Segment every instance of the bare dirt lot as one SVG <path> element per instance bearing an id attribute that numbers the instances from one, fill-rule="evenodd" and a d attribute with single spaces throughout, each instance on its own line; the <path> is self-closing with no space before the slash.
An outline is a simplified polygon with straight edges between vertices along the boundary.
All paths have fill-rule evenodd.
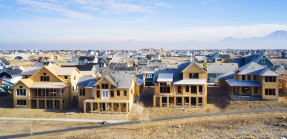
<path id="1" fill-rule="evenodd" d="M 226 115 L 193 118 L 173 120 L 156 122 L 146 123 L 144 132 L 142 132 L 142 125 L 138 124 L 119 126 L 114 126 L 102 128 L 59 132 L 51 132 L 32 137 L 39 138 L 119 138 L 185 138 L 183 137 L 192 138 L 231 138 L 235 137 L 242 138 L 270 138 L 287 137 L 287 112 L 270 112 L 268 113 L 240 114 L 225 116 Z M 222 112 L 280 108 L 287 108 L 287 98 L 286 94 L 280 94 L 280 101 L 231 101 L 224 90 L 221 90 L 216 87 L 210 86 L 208 89 L 208 105 L 204 108 L 161 107 L 163 108 L 152 107 L 152 102 L 153 88 L 146 88 L 143 100 L 144 109 L 147 110 L 149 118 L 154 118 L 192 114 Z M 24 109 L 16 109 L 12 108 L 13 104 L 12 99 L 13 99 L 11 93 L 9 96 L 0 98 L 0 117 L 15 117 L 38 118 L 55 118 L 88 119 L 111 120 L 139 120 L 139 115 L 136 110 L 139 104 L 135 103 L 133 106 L 132 111 L 128 114 L 108 114 L 84 113 L 79 109 L 76 108 L 66 109 L 62 111 L 58 110 Z M 0 120 L 0 135 L 11 135 L 44 131 L 56 131 L 60 129 L 68 129 L 76 127 L 86 127 L 96 125 L 98 124 L 93 123 L 67 122 L 43 121 L 22 121 Z M 77 112 L 71 115 L 64 115 L 65 112 L 69 112 L 72 111 Z"/>
<path id="2" fill-rule="evenodd" d="M 58 122 L 12 121 L 6 121 L 0 120 L 0 132 L 1 136 L 14 135 L 28 133 L 28 138 L 37 138 L 272 138 L 287 137 L 287 112 L 274 112 L 270 113 L 243 114 L 237 115 L 227 115 L 203 117 L 192 118 L 172 120 L 155 122 L 145 123 L 143 131 L 142 124 L 136 124 L 116 126 L 110 126 L 99 128 L 95 128 L 79 130 L 74 129 L 78 127 L 88 127 L 97 125 L 98 124 L 71 122 Z M 67 131 L 61 132 L 57 132 L 62 129 L 68 129 Z M 37 135 L 40 131 L 41 135 Z"/>
<path id="3" fill-rule="evenodd" d="M 287 94 L 280 94 L 280 101 L 231 101 L 224 90 L 220 90 L 215 86 L 209 86 L 208 89 L 208 103 L 206 107 L 202 108 L 193 108 L 171 107 L 152 107 L 153 103 L 153 88 L 145 88 L 145 94 L 143 98 L 144 109 L 149 113 L 149 118 L 154 118 L 174 116 L 192 114 L 223 112 L 238 111 L 251 110 L 266 109 L 283 108 L 287 108 Z M 109 114 L 87 113 L 82 113 L 82 110 L 77 108 L 73 108 L 61 110 L 55 110 L 33 109 L 17 109 L 13 108 L 13 98 L 11 93 L 9 96 L 4 97 L 0 97 L 0 117 L 13 117 L 36 118 L 60 118 L 83 119 L 111 120 L 136 120 L 140 117 L 136 110 L 139 104 L 134 103 L 131 111 L 127 114 Z M 67 112 L 76 112 L 71 115 L 63 115 Z"/>

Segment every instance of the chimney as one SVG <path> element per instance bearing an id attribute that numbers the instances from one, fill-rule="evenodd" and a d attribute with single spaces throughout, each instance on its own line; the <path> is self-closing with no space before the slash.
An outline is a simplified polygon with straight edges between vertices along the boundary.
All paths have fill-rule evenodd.
<path id="1" fill-rule="evenodd" d="M 204 69 L 207 70 L 207 62 L 208 61 L 204 60 Z"/>

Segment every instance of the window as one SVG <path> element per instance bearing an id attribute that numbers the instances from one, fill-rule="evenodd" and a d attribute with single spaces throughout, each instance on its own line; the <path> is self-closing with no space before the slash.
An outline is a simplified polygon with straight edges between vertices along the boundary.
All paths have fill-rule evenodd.
<path id="1" fill-rule="evenodd" d="M 166 84 L 168 83 L 160 83 L 160 93 L 170 93 L 170 86 L 168 85 Z"/>
<path id="2" fill-rule="evenodd" d="M 242 93 L 249 93 L 249 88 L 247 87 L 242 87 Z"/>
<path id="3" fill-rule="evenodd" d="M 178 86 L 178 93 L 182 93 L 181 86 Z"/>
<path id="4" fill-rule="evenodd" d="M 152 78 L 152 74 L 148 73 L 150 74 L 147 74 L 147 78 Z"/>
<path id="5" fill-rule="evenodd" d="M 24 78 L 28 78 L 30 77 L 26 75 L 25 77 L 24 75 Z"/>
<path id="6" fill-rule="evenodd" d="M 80 96 L 85 96 L 85 89 L 80 89 Z"/>
<path id="7" fill-rule="evenodd" d="M 189 86 L 186 86 L 185 88 L 186 92 L 189 92 Z"/>
<path id="8" fill-rule="evenodd" d="M 64 76 L 64 79 L 67 80 L 68 78 L 68 76 Z"/>
<path id="9" fill-rule="evenodd" d="M 112 84 L 110 87 L 110 89 L 114 89 L 115 88 Z"/>
<path id="10" fill-rule="evenodd" d="M 257 80 L 257 76 L 255 75 L 254 74 L 254 79 L 252 80 Z"/>
<path id="11" fill-rule="evenodd" d="M 20 106 L 26 106 L 26 100 L 17 100 L 17 105 Z"/>
<path id="12" fill-rule="evenodd" d="M 22 96 L 26 97 L 27 96 L 26 91 L 26 89 L 17 89 L 16 92 L 16 96 Z"/>
<path id="13" fill-rule="evenodd" d="M 127 96 L 127 91 L 124 91 L 124 96 Z"/>
<path id="14" fill-rule="evenodd" d="M 46 73 L 43 73 L 43 75 L 46 75 Z"/>
<path id="15" fill-rule="evenodd" d="M 97 85 L 97 89 L 100 89 L 100 85 Z"/>
<path id="16" fill-rule="evenodd" d="M 254 95 L 258 95 L 258 88 L 256 86 L 254 89 Z"/>
<path id="17" fill-rule="evenodd" d="M 117 91 L 117 96 L 120 96 L 120 91 Z"/>
<path id="18" fill-rule="evenodd" d="M 192 79 L 198 79 L 199 77 L 199 73 L 189 73 L 189 78 Z"/>
<path id="19" fill-rule="evenodd" d="M 245 75 L 242 75 L 242 80 L 245 80 Z"/>
<path id="20" fill-rule="evenodd" d="M 101 91 L 97 90 L 97 98 L 100 98 L 100 92 Z"/>
<path id="21" fill-rule="evenodd" d="M 191 93 L 197 93 L 197 86 L 191 86 Z"/>
<path id="22" fill-rule="evenodd" d="M 202 86 L 199 86 L 199 92 L 202 92 Z"/>
<path id="23" fill-rule="evenodd" d="M 248 80 L 251 80 L 251 75 L 248 75 Z"/>
<path id="24" fill-rule="evenodd" d="M 276 95 L 275 90 L 276 89 L 265 89 L 265 95 Z"/>
<path id="25" fill-rule="evenodd" d="M 114 91 L 111 91 L 111 97 L 114 97 Z"/>
<path id="26" fill-rule="evenodd" d="M 64 89 L 62 89 L 62 94 L 64 94 Z"/>
<path id="27" fill-rule="evenodd" d="M 49 78 L 49 76 L 40 76 L 40 81 L 50 81 Z"/>
<path id="28" fill-rule="evenodd" d="M 108 84 L 102 84 L 102 89 L 108 89 Z"/>
<path id="29" fill-rule="evenodd" d="M 265 63 L 265 58 L 262 58 L 262 63 Z"/>
<path id="30" fill-rule="evenodd" d="M 76 76 L 74 76 L 74 80 L 76 80 Z"/>
<path id="31" fill-rule="evenodd" d="M 222 59 L 217 59 L 217 61 L 222 61 Z"/>
<path id="32" fill-rule="evenodd" d="M 268 76 L 266 77 L 265 78 L 265 82 L 276 82 L 276 77 Z"/>

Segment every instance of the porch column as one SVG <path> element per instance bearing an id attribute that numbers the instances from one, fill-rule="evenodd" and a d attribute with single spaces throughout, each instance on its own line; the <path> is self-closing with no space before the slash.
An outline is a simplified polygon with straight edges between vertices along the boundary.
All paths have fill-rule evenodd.
<path id="1" fill-rule="evenodd" d="M 182 106 L 184 106 L 185 102 L 184 101 L 184 97 L 182 97 Z"/>
<path id="2" fill-rule="evenodd" d="M 111 112 L 114 113 L 114 105 L 115 104 L 111 103 Z"/>
<path id="3" fill-rule="evenodd" d="M 39 109 L 39 101 L 38 97 L 36 101 L 37 109 Z"/>
<path id="4" fill-rule="evenodd" d="M 45 91 L 44 90 L 45 95 L 45 99 L 44 103 L 45 105 L 45 109 L 47 109 L 47 102 L 46 93 L 46 89 L 44 89 Z"/>
<path id="5" fill-rule="evenodd" d="M 105 113 L 107 113 L 107 103 L 105 101 Z"/>
<path id="6" fill-rule="evenodd" d="M 63 107 L 63 102 L 62 104 L 63 100 L 61 98 L 60 103 L 60 107 L 61 111 Z"/>
<path id="7" fill-rule="evenodd" d="M 198 106 L 198 97 L 196 97 L 196 106 Z"/>
<path id="8" fill-rule="evenodd" d="M 169 96 L 167 96 L 167 106 L 169 106 Z"/>
<path id="9" fill-rule="evenodd" d="M 93 112 L 93 102 L 90 103 L 91 112 Z"/>
<path id="10" fill-rule="evenodd" d="M 191 106 L 191 97 L 189 97 L 189 106 Z"/>
<path id="11" fill-rule="evenodd" d="M 251 96 L 254 96 L 254 87 L 251 87 Z"/>
<path id="12" fill-rule="evenodd" d="M 153 99 L 153 106 L 156 107 L 156 96 L 154 94 Z"/>
<path id="13" fill-rule="evenodd" d="M 84 103 L 83 108 L 85 114 L 86 112 L 86 102 L 84 100 Z M 61 104 L 62 104 L 62 103 L 61 102 Z"/>
<path id="14" fill-rule="evenodd" d="M 53 99 L 52 102 L 52 106 L 54 110 L 55 108 L 55 100 Z"/>
<path id="15" fill-rule="evenodd" d="M 174 106 L 176 106 L 176 95 L 174 98 Z"/>
<path id="16" fill-rule="evenodd" d="M 232 99 L 233 96 L 233 92 L 234 94 L 233 89 L 234 87 L 231 86 L 231 89 L 229 95 Z"/>
<path id="17" fill-rule="evenodd" d="M 160 96 L 160 107 L 162 107 L 162 96 Z"/>
<path id="18" fill-rule="evenodd" d="M 98 102 L 97 104 L 98 108 L 98 112 L 100 113 L 100 103 Z"/>
<path id="19" fill-rule="evenodd" d="M 121 103 L 119 103 L 119 107 L 118 110 L 119 108 L 119 113 L 121 113 Z"/>
<path id="20" fill-rule="evenodd" d="M 126 103 L 126 113 L 128 113 L 128 103 Z"/>

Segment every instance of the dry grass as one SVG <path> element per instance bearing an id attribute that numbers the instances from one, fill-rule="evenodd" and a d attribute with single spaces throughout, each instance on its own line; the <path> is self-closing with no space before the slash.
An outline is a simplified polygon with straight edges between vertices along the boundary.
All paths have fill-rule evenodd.
<path id="1" fill-rule="evenodd" d="M 271 113 L 263 113 L 249 114 L 216 116 L 181 119 L 146 123 L 144 132 L 141 129 L 141 124 L 124 125 L 90 129 L 78 130 L 58 133 L 44 134 L 46 135 L 33 136 L 33 138 L 273 138 L 286 137 L 287 133 L 287 120 L 286 118 L 287 112 L 273 112 Z M 91 126 L 95 124 L 77 123 L 46 122 L 24 121 L 1 121 L 0 134 L 3 135 L 7 135 L 25 133 L 31 133 L 31 128 L 34 133 L 41 131 L 51 131 L 59 129 L 67 129 L 75 127 Z"/>

